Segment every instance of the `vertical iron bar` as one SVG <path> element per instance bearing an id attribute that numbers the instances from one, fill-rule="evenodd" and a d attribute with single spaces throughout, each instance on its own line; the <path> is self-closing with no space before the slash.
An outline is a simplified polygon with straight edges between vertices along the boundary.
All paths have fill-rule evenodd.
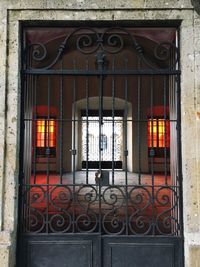
<path id="1" fill-rule="evenodd" d="M 88 173 L 89 175 L 88 171 L 89 169 L 88 163 L 89 159 L 89 123 L 88 119 L 89 113 L 89 83 L 88 76 L 86 76 L 86 184 L 88 184 Z M 88 72 L 89 67 L 89 63 L 87 59 L 86 64 L 86 69 Z M 84 123 L 85 125 L 85 122 Z"/>
<path id="2" fill-rule="evenodd" d="M 125 77 L 125 103 L 124 120 L 124 129 L 125 141 L 124 146 L 125 146 L 124 150 L 125 164 L 125 181 L 126 187 L 128 184 L 128 170 L 127 163 L 128 151 L 127 134 L 127 130 L 128 124 L 127 126 L 128 114 L 128 79 L 126 75 Z M 127 70 L 128 63 L 128 59 L 126 59 L 125 62 L 125 69 Z"/>
<path id="3" fill-rule="evenodd" d="M 181 101 L 180 98 L 181 94 L 180 83 L 180 75 L 176 75 L 178 76 L 172 76 L 173 78 L 173 88 L 176 98 L 176 102 L 175 100 L 176 106 L 176 121 L 178 121 L 177 126 L 178 126 L 176 130 L 176 155 L 177 153 L 176 160 L 176 165 L 178 169 L 178 171 L 176 168 L 175 185 L 176 185 L 175 190 L 177 195 L 175 197 L 174 195 L 173 204 L 177 202 L 176 212 L 175 215 L 177 220 L 176 223 L 176 227 L 177 235 L 179 235 L 183 236 L 183 225 L 183 218 L 181 221 L 182 215 L 182 211 L 181 213 L 182 207 L 182 177 L 182 168 L 181 147 L 181 109 L 180 105 Z M 180 65 L 179 48 L 177 51 L 173 51 L 173 55 L 172 59 L 174 64 L 174 62 L 176 57 L 176 53 L 177 53 L 178 59 L 177 63 L 175 67 L 176 69 L 180 69 Z M 180 35 L 179 37 L 180 32 L 178 30 L 177 32 L 176 41 L 176 45 L 178 44 L 179 46 Z M 179 229 L 179 225 L 180 223 L 180 227 Z"/>
<path id="4" fill-rule="evenodd" d="M 104 75 L 100 74 L 99 79 L 99 170 L 101 174 L 101 171 L 101 139 L 101 131 L 102 123 L 103 117 L 102 119 L 103 114 L 102 113 L 103 105 L 102 101 L 103 97 L 103 76 Z M 101 236 L 101 199 L 101 186 L 100 179 L 98 184 L 99 186 L 99 233 Z"/>
<path id="5" fill-rule="evenodd" d="M 102 132 L 103 116 L 103 75 L 100 75 L 99 78 L 99 171 L 101 171 L 102 165 L 101 163 L 102 159 L 102 149 L 101 145 L 102 141 L 101 143 L 102 137 Z"/>
<path id="6" fill-rule="evenodd" d="M 180 76 L 177 75 L 176 80 L 177 78 L 177 97 L 176 101 L 177 109 L 177 142 L 178 166 L 178 181 L 179 189 L 178 187 L 180 197 L 179 198 L 180 200 L 177 199 L 177 202 L 181 202 L 177 204 L 179 204 L 179 217 L 181 218 L 177 218 L 179 222 L 180 228 L 180 235 L 183 236 L 183 201 L 183 193 L 182 184 L 183 180 L 182 173 L 182 167 L 181 148 L 181 115 L 180 96 L 181 92 L 180 83 Z M 177 180 L 177 177 L 176 178 Z"/>
<path id="7" fill-rule="evenodd" d="M 25 77 L 26 79 L 24 86 L 25 93 L 24 94 L 24 120 L 23 124 L 24 130 L 24 153 L 23 158 L 24 164 L 23 164 L 24 169 L 23 170 L 24 176 L 23 180 L 24 178 L 23 184 L 27 184 L 27 153 L 27 130 L 28 126 L 27 115 L 28 97 L 28 86 L 29 76 L 26 75 Z"/>
<path id="8" fill-rule="evenodd" d="M 174 210 L 173 215 L 178 221 L 175 222 L 174 230 L 178 235 L 181 234 L 177 232 L 179 232 L 178 226 L 179 220 L 179 185 L 180 187 L 178 176 L 179 178 L 179 156 L 180 158 L 179 149 L 179 141 L 178 143 L 180 127 L 178 116 L 178 112 L 179 106 L 177 98 L 177 94 L 179 94 L 178 86 L 179 79 L 176 77 L 178 76 L 172 76 L 172 82 L 171 80 L 174 96 L 174 102 L 176 109 L 175 108 L 176 114 L 175 120 L 179 123 L 177 123 L 176 134 L 176 139 L 175 142 L 177 143 L 172 145 L 177 147 L 175 149 L 176 157 L 175 155 L 176 161 L 176 166 L 175 171 L 176 169 L 175 177 L 173 181 L 173 185 L 171 181 L 171 186 L 176 186 L 174 190 L 175 190 L 176 194 L 173 193 L 173 196 L 172 201 L 173 201 L 172 205 L 174 206 L 176 202 L 178 203 L 177 207 Z M 172 175 L 170 172 L 170 177 L 172 177 Z"/>
<path id="9" fill-rule="evenodd" d="M 154 171 L 154 159 L 152 154 L 151 156 L 151 167 L 152 185 L 152 228 L 152 235 L 155 235 L 155 188 Z M 151 120 L 150 118 L 151 124 L 151 150 L 155 149 L 154 148 L 153 143 L 153 125 L 154 119 L 153 121 L 154 116 L 153 112 L 154 102 L 154 83 L 153 76 L 151 76 L 150 87 L 151 97 L 151 105 L 150 103 L 151 109 Z"/>
<path id="10" fill-rule="evenodd" d="M 181 155 L 182 151 L 181 142 L 181 92 L 180 79 L 181 79 L 180 75 L 175 76 L 175 77 L 177 84 L 177 94 L 176 92 L 177 98 L 177 111 L 178 129 L 177 138 L 178 166 L 178 177 L 179 186 L 178 190 L 180 195 L 179 200 L 180 203 L 178 203 L 179 207 L 178 206 L 179 212 L 179 214 L 180 218 L 178 218 L 180 225 L 180 234 L 182 238 L 182 243 L 181 256 L 181 263 L 184 267 L 184 248 L 183 235 L 184 231 L 183 218 L 183 199 L 182 176 L 182 159 Z M 178 55 L 177 53 L 178 58 L 178 62 L 176 68 L 179 69 L 180 69 L 180 54 L 179 56 L 180 50 L 179 44 L 180 38 L 180 26 L 177 31 L 177 34 L 176 43 L 178 47 Z"/>
<path id="11" fill-rule="evenodd" d="M 29 79 L 27 86 L 27 113 L 28 123 L 27 140 L 27 160 L 26 158 L 27 164 L 27 178 L 26 182 L 30 183 L 31 179 L 31 173 L 32 157 L 31 153 L 32 147 L 31 148 L 32 138 L 32 131 L 31 133 L 32 127 L 32 106 L 33 88 L 33 84 L 32 79 L 33 81 L 33 76 L 31 75 L 30 74 Z"/>
<path id="12" fill-rule="evenodd" d="M 20 170 L 19 175 L 19 209 L 21 209 L 21 211 L 19 214 L 18 223 L 18 227 L 17 232 L 25 232 L 25 226 L 24 228 L 25 223 L 26 213 L 25 215 L 26 208 L 24 208 L 24 203 L 26 203 L 25 199 L 27 194 L 26 189 L 24 178 L 25 171 L 24 166 L 25 161 L 24 163 L 25 150 L 24 152 L 25 146 L 25 117 L 26 93 L 27 79 L 26 75 L 21 75 L 22 87 L 21 96 L 21 100 L 20 109 L 21 107 L 20 114 L 20 151 L 19 155 L 20 155 L 20 160 L 19 165 L 20 163 L 19 170 Z M 22 58 L 22 62 L 24 62 L 23 60 Z"/>
<path id="13" fill-rule="evenodd" d="M 32 138 L 33 132 L 32 134 L 33 126 L 33 107 L 34 91 L 34 79 L 32 74 L 30 77 L 30 90 L 29 107 L 28 106 L 29 113 L 28 111 L 29 117 L 29 142 L 28 149 L 29 153 L 28 157 L 29 159 L 29 182 L 32 177 L 32 152 L 31 154 L 32 148 Z"/>
<path id="14" fill-rule="evenodd" d="M 126 235 L 128 235 L 128 228 L 129 224 L 128 219 L 128 179 L 127 160 L 128 154 L 127 137 L 127 127 L 128 109 L 128 79 L 126 75 L 125 77 L 124 83 L 125 89 L 125 96 L 124 94 L 125 102 L 124 119 L 124 134 L 125 138 L 124 147 L 125 145 L 124 149 L 125 167 L 125 190 L 126 196 L 125 194 L 126 212 Z M 128 59 L 125 59 L 125 70 L 129 69 L 128 68 Z"/>
<path id="15" fill-rule="evenodd" d="M 167 90 L 166 86 L 167 88 L 166 82 L 167 84 L 167 78 L 165 74 L 164 77 L 164 100 L 163 98 L 164 104 L 164 169 L 165 181 L 165 185 L 169 184 L 168 183 L 167 178 L 167 149 L 166 145 L 167 138 L 166 133 L 167 135 L 166 130 L 166 124 L 167 116 L 166 111 L 167 113 L 166 106 L 166 101 L 167 95 L 166 97 Z"/>
<path id="16" fill-rule="evenodd" d="M 49 141 L 50 133 L 49 135 L 50 125 L 50 110 L 51 92 L 51 78 L 52 77 L 48 76 L 48 82 L 47 103 L 48 107 L 47 105 L 48 111 L 47 120 L 45 120 L 45 143 L 47 138 L 47 151 L 46 149 L 47 155 L 47 192 L 46 196 L 47 200 L 46 219 L 46 231 L 48 234 L 48 230 L 49 214 L 49 192 L 50 172 L 50 160 L 49 156 L 50 152 Z M 46 129 L 47 131 L 47 137 L 46 135 Z M 46 143 L 45 146 L 46 148 Z"/>
<path id="17" fill-rule="evenodd" d="M 99 72 L 98 78 L 99 80 L 99 86 L 98 90 L 99 96 L 99 134 L 99 170 L 101 176 L 101 167 L 102 169 L 101 162 L 101 129 L 103 122 L 103 76 L 102 72 L 103 68 L 104 60 L 105 55 L 101 52 L 103 51 L 98 51 L 96 57 L 97 68 Z M 100 179 L 98 183 L 99 189 L 99 228 L 99 233 L 101 236 L 101 202 L 102 198 L 101 191 L 101 184 Z"/>
<path id="18" fill-rule="evenodd" d="M 73 184 L 75 184 L 75 178 L 76 180 L 75 173 L 75 164 L 76 148 L 76 139 L 75 141 L 76 135 L 76 79 L 74 75 L 73 82 L 73 145 L 72 149 L 73 165 Z M 74 70 L 76 67 L 76 62 L 74 59 L 73 63 L 74 65 Z"/>
<path id="19" fill-rule="evenodd" d="M 73 98 L 73 132 L 73 139 L 72 156 L 72 161 L 73 181 L 73 234 L 75 231 L 75 212 L 74 208 L 75 202 L 75 185 L 76 181 L 75 170 L 75 164 L 76 148 L 76 144 L 75 140 L 76 136 L 76 124 L 75 126 L 76 120 L 76 78 L 74 75 L 73 80 L 73 89 L 72 87 L 73 93 L 72 92 Z M 73 65 L 74 71 L 76 68 L 76 60 L 73 60 Z"/>
<path id="20" fill-rule="evenodd" d="M 115 145 L 115 139 L 114 141 L 115 133 L 114 135 L 115 128 L 115 78 L 113 74 L 112 79 L 112 185 L 114 185 L 114 162 L 115 158 L 114 160 L 115 154 L 114 156 Z M 112 70 L 114 73 L 115 67 L 115 58 L 113 55 L 112 64 Z"/>
<path id="21" fill-rule="evenodd" d="M 37 90 L 36 92 L 37 88 L 37 76 L 35 76 L 34 83 L 34 89 L 33 106 L 33 110 L 34 114 L 33 119 L 34 117 L 33 127 L 34 125 L 33 134 L 33 139 L 34 137 L 33 146 L 33 152 L 34 150 L 33 155 L 34 159 L 33 160 L 34 164 L 33 168 L 34 184 L 36 183 L 36 151 L 37 147 L 36 149 L 37 141 Z"/>
<path id="22" fill-rule="evenodd" d="M 141 184 L 141 155 L 140 138 L 140 122 L 141 124 L 140 120 L 141 107 L 140 103 L 141 99 L 141 77 L 139 73 L 137 80 L 138 79 L 137 85 L 138 97 L 138 104 L 137 108 L 138 106 L 137 113 L 137 131 L 138 147 L 138 183 Z M 141 61 L 140 57 L 139 59 L 138 64 L 138 70 L 140 69 Z"/>
<path id="23" fill-rule="evenodd" d="M 173 76 L 173 88 L 175 95 L 176 93 L 175 98 L 176 116 L 175 120 L 176 120 L 176 142 L 175 146 L 176 158 L 176 166 L 175 171 L 176 169 L 175 178 L 175 182 L 174 180 L 172 186 L 174 185 L 176 186 L 175 189 L 176 194 L 172 194 L 174 195 L 173 200 L 173 206 L 177 203 L 178 203 L 176 207 L 174 207 L 174 211 L 173 215 L 177 220 L 175 224 L 175 228 L 174 231 L 176 231 L 177 235 L 180 234 L 180 229 L 178 228 L 179 218 L 181 215 L 179 208 L 179 201 L 181 201 L 180 194 L 179 189 L 180 191 L 180 185 L 182 181 L 182 175 L 179 174 L 181 173 L 180 171 L 179 160 L 181 160 L 180 157 L 181 154 L 179 152 L 179 139 L 181 135 L 180 130 L 181 132 L 181 127 L 179 117 L 179 109 L 180 103 L 178 102 L 179 86 L 179 77 L 177 76 Z"/>
<path id="24" fill-rule="evenodd" d="M 59 142 L 60 158 L 60 182 L 62 185 L 63 181 L 63 93 L 64 79 L 62 74 L 60 77 L 60 99 L 59 103 L 60 109 L 60 120 L 59 125 L 60 123 L 59 132 Z M 61 60 L 61 69 L 63 69 L 63 60 Z"/>
<path id="25" fill-rule="evenodd" d="M 24 160 L 25 164 L 24 169 L 24 179 L 25 189 L 26 195 L 24 200 L 25 202 L 24 207 L 24 222 L 26 222 L 26 226 L 30 229 L 30 211 L 29 207 L 30 203 L 30 186 L 27 186 L 27 183 L 30 184 L 30 179 L 31 179 L 29 171 L 31 162 L 30 161 L 30 157 L 29 155 L 31 150 L 29 149 L 30 137 L 29 133 L 30 129 L 31 119 L 32 119 L 30 115 L 31 105 L 30 101 L 31 97 L 30 98 L 32 88 L 31 87 L 31 76 L 29 75 L 27 76 L 26 77 L 26 86 L 25 90 L 26 90 L 25 100 L 25 104 L 24 108 L 25 110 L 24 115 L 26 120 L 24 123 L 24 132 L 25 130 L 24 139 Z M 31 51 L 29 50 L 27 62 L 27 64 L 31 62 L 30 57 Z"/>
<path id="26" fill-rule="evenodd" d="M 170 76 L 169 82 L 169 115 L 170 121 L 169 119 L 170 125 L 170 151 L 173 151 L 174 151 L 173 154 L 175 155 L 177 153 L 174 150 L 174 138 L 171 138 L 172 132 L 174 136 L 174 121 L 171 126 L 171 119 L 174 120 L 174 96 L 175 98 L 174 91 L 175 87 L 174 86 L 174 76 Z M 174 184 L 173 180 L 174 180 L 174 161 L 174 157 L 173 155 L 173 160 L 171 157 L 172 157 L 171 152 L 170 154 L 170 174 L 170 186 L 173 186 Z M 176 201 L 175 196 L 173 193 L 172 200 L 172 207 Z M 175 212 L 172 212 L 173 216 L 175 215 Z M 175 185 L 176 185 L 177 180 L 176 178 Z M 173 126 L 173 130 L 171 129 Z M 173 229 L 171 230 L 174 230 L 174 226 Z M 176 177 L 176 172 L 175 175 Z M 171 160 L 172 159 L 172 163 Z M 176 192 L 176 189 L 175 190 Z"/>
<path id="27" fill-rule="evenodd" d="M 32 177 L 32 152 L 31 154 L 32 148 L 32 133 L 33 115 L 33 96 L 34 98 L 33 92 L 34 88 L 33 79 L 33 75 L 31 75 L 29 79 L 30 79 L 29 82 L 28 95 L 28 108 L 27 106 L 28 112 L 27 111 L 28 119 L 28 145 L 27 147 L 28 151 L 28 155 L 27 159 L 28 163 L 28 172 L 27 179 L 29 179 L 29 184 L 31 184 L 33 182 Z M 29 188 L 29 192 L 28 201 L 29 205 L 31 205 L 31 196 L 30 192 L 32 187 L 31 186 L 27 188 Z M 29 228 L 30 230 L 31 218 L 31 212 L 30 210 L 32 209 L 28 209 L 29 215 L 28 213 L 29 223 Z"/>
<path id="28" fill-rule="evenodd" d="M 27 118 L 26 125 L 26 144 L 25 148 L 26 150 L 26 156 L 25 158 L 26 166 L 25 181 L 26 185 L 31 183 L 31 175 L 30 171 L 31 165 L 30 149 L 31 137 L 30 132 L 32 120 L 31 109 L 32 109 L 31 104 L 32 86 L 32 75 L 30 75 L 29 77 L 28 75 L 27 92 L 27 97 L 26 116 L 26 120 Z M 30 193 L 31 188 L 30 186 L 26 186 L 27 194 L 26 215 L 28 219 L 27 225 L 28 223 L 28 229 L 30 229 L 30 223 L 31 213 L 29 207 L 30 204 L 31 206 Z"/>

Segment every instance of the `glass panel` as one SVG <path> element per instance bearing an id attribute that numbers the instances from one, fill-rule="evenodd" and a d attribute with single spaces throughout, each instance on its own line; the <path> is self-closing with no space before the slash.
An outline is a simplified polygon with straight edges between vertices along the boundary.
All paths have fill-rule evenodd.
<path id="1" fill-rule="evenodd" d="M 168 119 L 165 123 L 165 120 L 163 119 L 153 119 L 153 124 L 151 119 L 149 119 L 148 122 L 148 147 L 157 147 L 162 148 L 171 146 L 170 145 L 170 126 L 169 128 L 170 123 Z"/>
<path id="2" fill-rule="evenodd" d="M 45 120 L 37 120 L 37 147 L 45 147 L 46 143 L 45 145 L 45 131 L 46 133 L 45 124 Z"/>
<path id="3" fill-rule="evenodd" d="M 46 129 L 46 146 L 53 147 L 57 146 L 56 145 L 56 124 L 55 120 L 50 119 L 52 120 L 48 121 L 47 120 Z"/>

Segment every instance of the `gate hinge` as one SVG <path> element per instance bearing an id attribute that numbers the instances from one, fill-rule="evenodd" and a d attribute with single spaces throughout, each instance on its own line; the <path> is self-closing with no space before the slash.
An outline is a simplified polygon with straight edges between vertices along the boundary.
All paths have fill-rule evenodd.
<path id="1" fill-rule="evenodd" d="M 125 150 L 124 152 L 124 156 L 128 156 L 128 150 Z"/>
<path id="2" fill-rule="evenodd" d="M 72 154 L 72 155 L 76 155 L 76 149 L 72 149 L 70 150 Z"/>
<path id="3" fill-rule="evenodd" d="M 180 128 L 180 123 L 177 123 L 176 126 L 176 130 L 179 131 L 180 131 L 181 127 Z"/>

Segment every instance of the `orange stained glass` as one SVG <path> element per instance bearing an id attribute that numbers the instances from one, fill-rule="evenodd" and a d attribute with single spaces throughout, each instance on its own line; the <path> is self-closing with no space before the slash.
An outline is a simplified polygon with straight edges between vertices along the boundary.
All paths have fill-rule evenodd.
<path id="1" fill-rule="evenodd" d="M 55 137 L 55 120 L 49 120 L 51 121 L 47 121 L 47 125 L 46 138 L 46 146 L 53 147 L 55 147 L 56 138 Z"/>
<path id="2" fill-rule="evenodd" d="M 149 118 L 148 125 L 148 147 L 157 147 L 157 121 L 156 119 L 150 120 Z"/>
<path id="3" fill-rule="evenodd" d="M 165 147 L 165 127 L 164 120 L 160 120 L 159 118 L 158 123 L 158 147 Z"/>
<path id="4" fill-rule="evenodd" d="M 169 120 L 166 120 L 166 123 L 164 119 L 152 119 L 154 120 L 149 119 L 148 124 L 148 147 L 161 147 L 159 148 L 169 147 L 170 143 L 170 133 Z"/>
<path id="5" fill-rule="evenodd" d="M 46 120 L 44 119 L 38 119 L 37 122 L 37 147 L 55 147 L 56 143 L 56 125 L 55 120 L 44 121 Z"/>
<path id="6" fill-rule="evenodd" d="M 37 120 L 37 147 L 45 147 L 45 120 Z"/>

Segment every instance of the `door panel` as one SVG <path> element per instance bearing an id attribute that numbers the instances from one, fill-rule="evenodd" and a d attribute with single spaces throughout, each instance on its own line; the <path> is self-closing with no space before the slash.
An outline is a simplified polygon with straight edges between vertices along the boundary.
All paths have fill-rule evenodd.
<path id="1" fill-rule="evenodd" d="M 18 266 L 23 267 L 82 267 L 93 267 L 91 266 L 99 267 L 100 251 L 100 241 L 99 236 L 73 235 L 68 235 L 67 237 L 59 235 L 47 236 L 37 234 L 37 236 L 29 235 L 31 236 L 22 236 L 20 246 L 21 244 L 21 252 L 23 257 L 19 258 Z"/>
<path id="2" fill-rule="evenodd" d="M 104 255 L 104 267 L 139 267 L 139 266 L 146 267 L 153 267 L 158 266 L 167 267 L 182 266 L 180 254 L 181 252 L 180 248 L 181 246 L 181 239 L 171 238 L 156 238 L 156 243 L 154 239 L 150 237 L 140 238 L 130 238 L 118 237 L 112 238 L 106 237 L 103 239 Z"/>

